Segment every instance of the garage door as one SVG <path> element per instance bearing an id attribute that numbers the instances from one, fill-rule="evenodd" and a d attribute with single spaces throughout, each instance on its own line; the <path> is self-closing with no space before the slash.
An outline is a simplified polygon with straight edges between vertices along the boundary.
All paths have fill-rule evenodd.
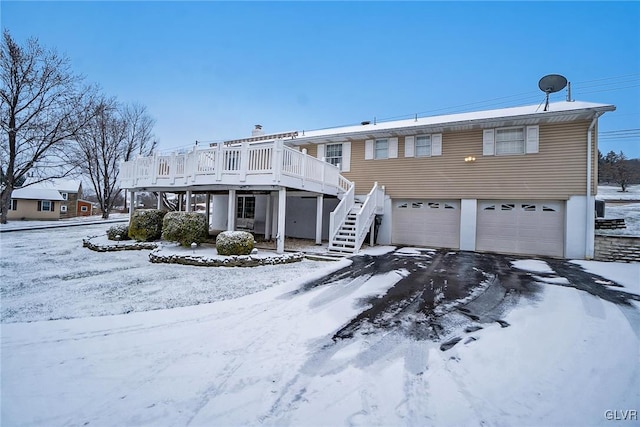
<path id="1" fill-rule="evenodd" d="M 477 235 L 476 250 L 520 254 L 545 255 L 559 257 L 564 256 L 564 201 L 478 201 Z"/>
<path id="2" fill-rule="evenodd" d="M 397 244 L 451 248 L 458 248 L 460 232 L 460 200 L 400 200 L 394 199 L 393 203 L 392 224 L 393 222 L 392 243 Z"/>

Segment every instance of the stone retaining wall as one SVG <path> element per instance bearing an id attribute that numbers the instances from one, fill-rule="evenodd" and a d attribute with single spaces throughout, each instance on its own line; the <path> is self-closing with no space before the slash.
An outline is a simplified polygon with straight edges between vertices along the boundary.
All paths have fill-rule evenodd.
<path id="1" fill-rule="evenodd" d="M 595 235 L 595 260 L 602 261 L 636 262 L 640 262 L 640 237 L 622 236 L 613 236 Z"/>

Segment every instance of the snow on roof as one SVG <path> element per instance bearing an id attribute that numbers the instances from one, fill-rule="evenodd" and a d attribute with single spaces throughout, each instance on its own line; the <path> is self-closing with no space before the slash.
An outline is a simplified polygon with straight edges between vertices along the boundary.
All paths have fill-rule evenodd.
<path id="1" fill-rule="evenodd" d="M 34 178 L 27 178 L 27 179 L 22 187 L 27 187 L 45 189 L 54 189 L 61 192 L 72 193 L 78 192 L 81 184 L 81 180 L 61 179 L 51 179 L 44 181 L 33 183 L 37 180 Z"/>
<path id="2" fill-rule="evenodd" d="M 535 115 L 540 117 L 547 116 L 547 117 L 563 113 L 583 110 L 602 111 L 614 111 L 616 106 L 604 104 L 575 101 L 569 102 L 563 101 L 549 104 L 549 110 L 545 112 L 540 104 L 491 110 L 478 111 L 445 115 L 415 118 L 396 121 L 383 122 L 324 129 L 312 131 L 299 132 L 298 139 L 312 138 L 340 134 L 345 134 L 376 131 L 435 125 L 444 125 L 463 122 L 508 118 L 512 118 Z"/>
<path id="3" fill-rule="evenodd" d="M 59 191 L 54 189 L 38 188 L 31 186 L 13 190 L 10 198 L 17 199 L 44 200 L 61 201 L 65 199 L 62 196 Z"/>

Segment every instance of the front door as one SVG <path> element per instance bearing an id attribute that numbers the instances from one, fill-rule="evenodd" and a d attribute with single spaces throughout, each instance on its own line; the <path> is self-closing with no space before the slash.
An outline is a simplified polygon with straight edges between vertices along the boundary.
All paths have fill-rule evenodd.
<path id="1" fill-rule="evenodd" d="M 236 229 L 241 230 L 254 230 L 255 206 L 255 196 L 247 195 L 238 195 L 237 198 L 237 210 Z"/>

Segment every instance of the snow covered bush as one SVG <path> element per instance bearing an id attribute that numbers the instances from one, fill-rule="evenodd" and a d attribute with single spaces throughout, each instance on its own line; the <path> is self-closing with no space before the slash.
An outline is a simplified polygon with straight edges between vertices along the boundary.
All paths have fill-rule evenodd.
<path id="1" fill-rule="evenodd" d="M 242 231 L 224 231 L 219 234 L 216 239 L 216 248 L 219 255 L 250 255 L 254 246 L 254 237 L 251 233 Z"/>
<path id="2" fill-rule="evenodd" d="M 162 232 L 163 218 L 166 213 L 166 211 L 155 209 L 142 209 L 134 211 L 134 212 L 129 225 L 129 237 L 138 241 L 150 241 L 160 239 Z"/>
<path id="3" fill-rule="evenodd" d="M 111 227 L 107 230 L 107 238 L 110 240 L 130 240 L 129 233 L 129 225 L 118 224 Z"/>
<path id="4" fill-rule="evenodd" d="M 162 237 L 164 240 L 177 242 L 181 245 L 187 247 L 194 243 L 200 244 L 206 240 L 208 235 L 206 215 L 193 212 L 170 212 L 165 215 L 163 220 Z"/>

